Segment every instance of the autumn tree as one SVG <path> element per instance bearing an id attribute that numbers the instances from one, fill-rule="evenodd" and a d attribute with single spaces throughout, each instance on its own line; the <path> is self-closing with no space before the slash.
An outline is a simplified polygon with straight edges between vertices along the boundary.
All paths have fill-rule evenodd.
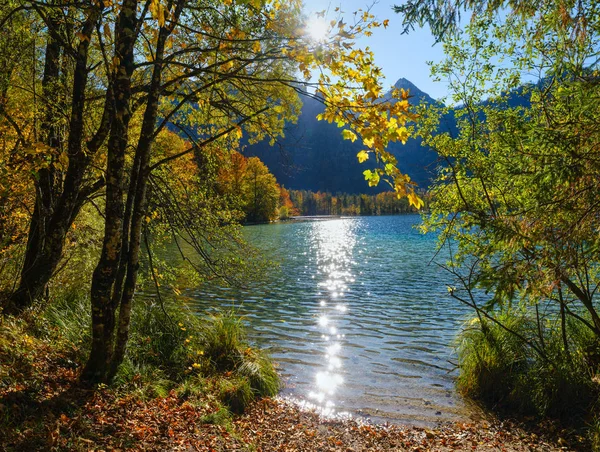
<path id="1" fill-rule="evenodd" d="M 367 10 L 355 15 L 352 23 L 334 19 L 328 42 L 314 42 L 304 34 L 300 1 L 284 3 L 277 0 L 196 0 L 125 0 L 108 4 L 96 1 L 75 3 L 16 1 L 3 10 L 2 25 L 23 12 L 30 25 L 41 23 L 39 43 L 43 43 L 43 73 L 29 80 L 11 78 L 11 88 L 21 83 L 42 94 L 40 104 L 32 104 L 33 115 L 22 115 L 21 123 L 11 123 L 16 153 L 33 149 L 42 162 L 32 168 L 35 195 L 20 283 L 4 308 L 5 313 L 20 312 L 41 295 L 62 256 L 66 234 L 88 198 L 103 188 L 104 236 L 101 255 L 91 282 L 92 324 L 92 350 L 82 378 L 92 381 L 110 381 L 121 361 L 127 344 L 130 315 L 140 262 L 141 239 L 147 214 L 150 176 L 174 160 L 194 154 L 198 168 L 205 168 L 199 151 L 217 143 L 224 148 L 235 145 L 245 132 L 250 140 L 277 137 L 287 119 L 294 116 L 300 107 L 297 94 L 312 85 L 326 108 L 322 118 L 346 128 L 343 135 L 350 140 L 362 139 L 366 149 L 359 155 L 361 161 L 372 155 L 378 166 L 366 173 L 371 185 L 386 177 L 399 195 L 408 194 L 412 203 L 419 204 L 412 182 L 396 166 L 397 160 L 384 149 L 388 142 L 406 139 L 408 132 L 404 125 L 409 118 L 406 92 L 392 93 L 399 101 L 392 104 L 384 94 L 381 72 L 374 64 L 371 52 L 353 48 L 354 38 L 380 25 Z M 187 148 L 169 156 L 152 151 L 156 139 L 167 126 L 178 130 L 190 143 Z M 40 133 L 24 140 L 18 133 L 32 116 Z M 319 73 L 318 80 L 307 81 L 313 72 Z M 3 117 L 19 117 L 4 109 Z M 17 89 L 9 88 L 9 99 Z"/>
<path id="2" fill-rule="evenodd" d="M 25 30 L 35 33 L 39 30 L 42 37 L 31 41 L 34 46 L 44 42 L 43 50 L 35 48 L 31 66 L 21 66 L 32 71 L 23 71 L 20 64 L 2 68 L 2 77 L 9 77 L 8 89 L 3 95 L 5 102 L 1 112 L 17 136 L 12 149 L 13 161 L 24 155 L 30 156 L 22 160 L 32 178 L 35 194 L 19 284 L 5 307 L 5 312 L 18 312 L 40 295 L 60 261 L 66 235 L 87 197 L 103 184 L 101 174 L 87 171 L 108 130 L 108 112 L 111 104 L 106 103 L 101 121 L 86 123 L 85 118 L 94 118 L 90 105 L 99 103 L 85 100 L 91 89 L 86 90 L 89 74 L 98 72 L 98 66 L 90 67 L 90 39 L 100 20 L 103 6 L 95 4 L 86 8 L 56 4 L 33 4 L 14 1 L 2 6 L 2 28 L 20 19 L 21 33 Z M 24 174 L 25 166 L 13 167 L 16 173 Z M 38 51 L 43 57 L 43 64 L 38 68 Z M 14 41 L 19 32 L 15 30 L 8 35 Z M 22 93 L 31 93 L 29 98 Z"/>
<path id="3" fill-rule="evenodd" d="M 19 12 L 5 20 L 3 32 L 0 36 L 0 263 L 0 293 L 7 293 L 12 286 L 14 278 L 13 273 L 18 271 L 19 252 L 21 243 L 26 240 L 28 221 L 33 203 L 31 173 L 39 162 L 38 148 L 28 147 L 26 152 L 19 152 L 37 131 L 32 111 L 21 106 L 31 104 L 37 101 L 37 92 L 24 89 L 18 91 L 13 88 L 14 81 L 24 77 L 33 78 L 35 69 L 35 61 L 37 56 L 33 50 L 33 41 L 29 26 L 30 20 L 24 12 Z M 11 1 L 0 5 L 0 17 L 4 17 L 15 6 Z"/>
<path id="4" fill-rule="evenodd" d="M 120 9 L 115 28 L 115 79 L 113 90 L 115 104 L 108 142 L 107 165 L 106 224 L 102 254 L 93 278 L 91 291 L 93 336 L 92 351 L 82 377 L 94 381 L 111 380 L 123 358 L 127 340 L 131 308 L 139 264 L 140 238 L 146 204 L 146 187 L 151 172 L 166 163 L 219 140 L 242 136 L 242 124 L 252 140 L 275 135 L 282 129 L 287 116 L 297 112 L 299 83 L 292 75 L 297 65 L 302 71 L 326 65 L 340 81 L 334 84 L 324 74 L 319 81 L 320 94 L 326 103 L 326 119 L 348 125 L 368 143 L 373 153 L 386 163 L 386 169 L 376 171 L 389 176 L 399 193 L 412 194 L 410 180 L 395 167 L 396 160 L 384 149 L 388 141 L 406 138 L 407 130 L 400 126 L 406 121 L 408 106 L 405 102 L 391 103 L 383 99 L 378 69 L 373 68 L 371 55 L 367 52 L 350 55 L 348 41 L 376 24 L 367 12 L 346 32 L 343 20 L 337 23 L 337 32 L 329 48 L 316 47 L 301 33 L 300 5 L 297 1 L 284 6 L 278 1 L 205 2 L 200 10 L 182 0 L 178 2 L 149 3 L 150 17 L 138 16 L 136 2 L 126 3 Z M 125 165 L 128 126 L 131 119 L 130 104 L 135 98 L 132 88 L 136 66 L 135 33 L 146 33 L 151 39 L 142 40 L 147 62 L 138 62 L 138 68 L 149 73 L 143 80 L 149 80 L 141 99 L 145 107 L 132 167 L 128 171 Z M 193 145 L 183 152 L 152 162 L 152 139 L 169 122 L 174 124 L 189 137 Z M 253 204 L 260 212 L 269 202 L 268 190 L 262 197 L 259 184 L 260 168 L 256 165 Z M 367 95 L 347 85 L 352 82 L 360 82 Z M 122 182 L 123 178 L 130 180 L 126 200 Z M 347 70 L 350 65 L 359 65 L 365 73 Z M 378 135 L 373 127 L 386 127 Z M 194 102 L 198 107 L 194 112 L 189 109 Z M 118 326 L 114 325 L 118 308 Z M 396 93 L 399 98 L 407 93 Z"/>
<path id="5" fill-rule="evenodd" d="M 252 157 L 248 159 L 247 166 L 244 178 L 242 191 L 244 199 L 246 218 L 248 222 L 258 223 L 271 221 L 276 218 L 280 192 L 280 188 L 275 178 L 269 171 L 267 167 L 256 157 Z"/>
<path id="6" fill-rule="evenodd" d="M 298 215 L 298 210 L 294 205 L 291 199 L 290 195 L 289 190 L 282 186 L 279 192 L 279 210 L 278 215 L 280 219 L 286 219 L 293 215 Z"/>

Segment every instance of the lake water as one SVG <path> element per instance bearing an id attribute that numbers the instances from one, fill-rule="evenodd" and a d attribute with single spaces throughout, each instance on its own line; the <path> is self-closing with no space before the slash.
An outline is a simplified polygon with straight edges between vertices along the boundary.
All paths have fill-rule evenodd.
<path id="1" fill-rule="evenodd" d="M 454 389 L 455 363 L 451 345 L 460 325 L 468 311 L 447 295 L 446 283 L 450 277 L 431 261 L 435 251 L 435 237 L 422 235 L 412 227 L 421 220 L 417 215 L 350 218 L 337 220 L 253 226 L 245 228 L 247 239 L 271 259 L 280 262 L 280 269 L 272 271 L 267 284 L 242 290 L 206 286 L 187 293 L 199 311 L 234 307 L 245 316 L 251 340 L 269 351 L 278 364 L 286 385 L 283 394 L 305 401 L 329 412 L 366 416 L 378 421 L 430 424 L 439 421 L 465 419 L 471 412 Z"/>

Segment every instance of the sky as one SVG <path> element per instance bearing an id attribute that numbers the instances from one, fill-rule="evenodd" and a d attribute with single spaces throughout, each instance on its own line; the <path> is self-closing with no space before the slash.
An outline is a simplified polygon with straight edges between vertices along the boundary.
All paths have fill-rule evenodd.
<path id="1" fill-rule="evenodd" d="M 380 22 L 389 18 L 389 26 L 385 29 L 381 27 L 375 30 L 371 37 L 365 37 L 357 40 L 357 46 L 362 48 L 369 46 L 374 52 L 376 64 L 382 68 L 386 78 L 386 82 L 390 87 L 400 78 L 405 78 L 435 99 L 439 99 L 447 95 L 446 83 L 433 81 L 430 76 L 430 71 L 427 61 L 441 61 L 443 57 L 443 50 L 441 44 L 434 45 L 435 41 L 427 28 L 420 29 L 416 28 L 408 34 L 402 34 L 402 17 L 392 10 L 393 5 L 402 3 L 402 0 L 379 0 L 370 10 Z M 348 18 L 352 17 L 352 13 L 360 8 L 365 9 L 374 2 L 367 0 L 304 0 L 305 12 L 309 14 L 329 9 L 328 20 L 336 17 L 335 8 L 339 6 Z"/>

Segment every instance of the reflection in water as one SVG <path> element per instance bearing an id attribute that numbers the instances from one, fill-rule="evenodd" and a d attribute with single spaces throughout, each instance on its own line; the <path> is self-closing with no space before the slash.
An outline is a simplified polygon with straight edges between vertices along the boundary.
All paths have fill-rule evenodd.
<path id="1" fill-rule="evenodd" d="M 187 292 L 198 312 L 204 314 L 220 308 L 235 308 L 246 320 L 251 340 L 269 351 L 278 364 L 285 383 L 284 395 L 303 399 L 327 413 L 358 412 L 378 420 L 431 424 L 437 421 L 464 419 L 466 411 L 463 401 L 454 390 L 454 369 L 451 344 L 465 311 L 448 297 L 444 285 L 446 276 L 437 266 L 427 265 L 435 250 L 435 237 L 422 237 L 411 227 L 419 220 L 418 216 L 343 219 L 323 222 L 255 226 L 244 229 L 249 241 L 264 251 L 268 257 L 281 263 L 281 269 L 270 271 L 268 284 L 256 284 L 244 290 L 230 289 L 208 285 Z"/>
<path id="2" fill-rule="evenodd" d="M 323 362 L 315 374 L 315 390 L 309 392 L 308 397 L 320 405 L 326 414 L 335 410 L 335 394 L 345 381 L 342 375 L 343 362 L 341 356 L 342 344 L 336 323 L 339 319 L 331 313 L 347 313 L 347 308 L 343 301 L 344 294 L 348 292 L 348 284 L 355 281 L 352 272 L 354 249 L 357 243 L 356 230 L 356 223 L 342 220 L 329 221 L 312 223 L 312 229 L 310 242 L 313 248 L 312 257 L 308 260 L 314 260 L 315 265 L 311 266 L 317 275 L 311 275 L 311 279 L 318 279 L 317 285 L 328 299 L 320 300 L 319 304 L 321 311 L 317 319 L 317 323 L 322 333 L 321 337 L 322 341 L 318 346 L 323 357 Z M 331 343 L 335 338 L 336 342 Z"/>

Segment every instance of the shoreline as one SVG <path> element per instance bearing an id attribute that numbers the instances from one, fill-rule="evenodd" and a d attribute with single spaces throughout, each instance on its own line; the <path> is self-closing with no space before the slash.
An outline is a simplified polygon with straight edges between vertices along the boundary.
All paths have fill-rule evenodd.
<path id="1" fill-rule="evenodd" d="M 335 452 L 398 451 L 451 451 L 460 450 L 522 452 L 528 451 L 551 452 L 569 450 L 585 450 L 585 444 L 578 444 L 574 433 L 565 440 L 561 431 L 550 422 L 528 431 L 513 421 L 501 421 L 490 416 L 489 421 L 444 423 L 430 428 L 400 424 L 375 424 L 366 419 L 327 419 L 313 411 L 300 409 L 297 405 L 279 397 L 256 400 L 242 415 L 223 414 L 211 391 L 198 393 L 196 399 L 174 389 L 161 396 L 149 396 L 143 386 L 121 389 L 102 386 L 92 389 L 81 385 L 78 380 L 82 365 L 74 363 L 72 353 L 60 352 L 47 343 L 23 339 L 29 348 L 28 354 L 37 363 L 33 374 L 24 379 L 14 379 L 14 384 L 0 388 L 0 418 L 9 422 L 0 429 L 0 448 L 7 451 L 32 450 L 80 450 L 215 451 L 245 450 L 252 451 L 331 451 Z M 10 362 L 9 346 L 6 342 L 4 352 L 0 349 L 0 369 Z"/>
<path id="2" fill-rule="evenodd" d="M 528 431 L 516 422 L 508 420 L 501 421 L 490 415 L 490 419 L 476 422 L 446 422 L 432 428 L 400 424 L 377 424 L 355 418 L 343 419 L 327 419 L 312 411 L 299 409 L 294 403 L 279 398 L 259 400 L 248 412 L 235 421 L 247 434 L 241 437 L 252 442 L 258 450 L 307 451 L 319 450 L 342 451 L 447 451 L 461 450 L 519 452 L 524 451 L 546 451 L 585 450 L 582 448 L 568 446 L 565 440 L 557 442 L 554 438 L 546 436 L 548 432 L 541 426 L 533 431 Z"/>
<path id="3" fill-rule="evenodd" d="M 283 219 L 279 219 L 268 222 L 246 223 L 242 226 L 250 226 L 274 224 L 298 223 L 301 222 L 326 221 L 345 219 L 367 218 L 378 217 L 404 216 L 411 215 L 420 215 L 422 212 L 408 212 L 404 213 L 389 214 L 377 215 L 303 215 L 293 216 Z"/>

